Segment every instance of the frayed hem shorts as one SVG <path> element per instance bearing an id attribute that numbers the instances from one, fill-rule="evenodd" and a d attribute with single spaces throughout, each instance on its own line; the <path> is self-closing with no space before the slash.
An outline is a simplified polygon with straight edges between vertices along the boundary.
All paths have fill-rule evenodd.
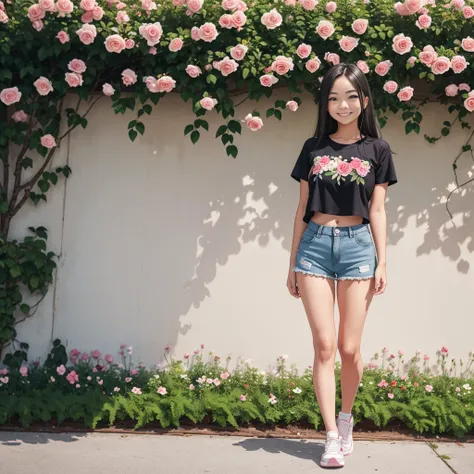
<path id="1" fill-rule="evenodd" d="M 296 264 L 292 271 L 306 274 L 328 278 L 335 280 L 363 280 L 373 278 L 377 264 L 375 245 L 368 224 L 361 224 L 353 226 L 341 227 L 324 226 L 310 220 L 303 234 L 297 253 Z"/>

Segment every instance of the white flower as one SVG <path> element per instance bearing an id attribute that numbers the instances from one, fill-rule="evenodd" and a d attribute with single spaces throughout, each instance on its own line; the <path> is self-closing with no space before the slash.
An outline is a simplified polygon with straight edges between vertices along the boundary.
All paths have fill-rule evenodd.
<path id="1" fill-rule="evenodd" d="M 181 374 L 180 377 L 182 379 L 187 379 L 188 377 L 188 375 L 186 374 Z"/>
<path id="2" fill-rule="evenodd" d="M 295 387 L 297 388 L 293 389 L 293 392 L 298 394 L 302 393 L 302 391 L 299 387 Z"/>
<path id="3" fill-rule="evenodd" d="M 472 388 L 471 387 L 469 384 L 464 384 L 463 387 L 465 390 L 470 391 L 471 391 Z"/>

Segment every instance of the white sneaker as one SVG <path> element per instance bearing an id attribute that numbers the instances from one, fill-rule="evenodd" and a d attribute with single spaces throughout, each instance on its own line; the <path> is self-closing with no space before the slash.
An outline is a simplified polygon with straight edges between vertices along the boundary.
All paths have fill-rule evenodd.
<path id="1" fill-rule="evenodd" d="M 353 437 L 352 435 L 354 422 L 352 415 L 349 421 L 338 418 L 337 423 L 339 434 L 341 438 L 342 452 L 344 456 L 350 455 L 353 451 Z"/>
<path id="2" fill-rule="evenodd" d="M 344 456 L 342 452 L 341 439 L 337 432 L 328 432 L 326 437 L 325 450 L 321 458 L 320 465 L 322 467 L 335 468 L 344 466 Z"/>

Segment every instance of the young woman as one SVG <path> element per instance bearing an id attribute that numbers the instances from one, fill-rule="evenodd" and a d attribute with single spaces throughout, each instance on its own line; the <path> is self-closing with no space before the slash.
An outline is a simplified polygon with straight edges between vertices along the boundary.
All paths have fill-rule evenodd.
<path id="1" fill-rule="evenodd" d="M 305 142 L 291 175 L 295 179 L 300 182 L 300 197 L 294 222 L 293 240 L 287 286 L 292 296 L 302 299 L 312 333 L 314 350 L 313 380 L 315 392 L 326 430 L 326 446 L 320 462 L 322 467 L 343 467 L 344 457 L 353 451 L 352 432 L 353 426 L 352 407 L 362 377 L 363 367 L 360 351 L 362 333 L 368 309 L 373 296 L 382 294 L 386 287 L 386 216 L 384 203 L 388 186 L 397 182 L 390 146 L 380 138 L 368 82 L 363 72 L 354 64 L 338 64 L 328 71 L 321 82 L 318 121 L 315 136 Z M 337 347 L 342 361 L 341 374 L 342 408 L 337 419 L 335 415 L 336 389 L 334 370 Z M 337 343 L 334 319 L 334 306 L 337 294 L 340 322 Z"/>

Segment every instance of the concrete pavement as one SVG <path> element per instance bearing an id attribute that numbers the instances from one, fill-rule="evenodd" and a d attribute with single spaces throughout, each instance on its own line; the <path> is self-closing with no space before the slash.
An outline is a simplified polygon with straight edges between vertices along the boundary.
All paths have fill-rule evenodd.
<path id="1" fill-rule="evenodd" d="M 63 434 L 0 432 L 0 474 L 7 474 L 164 474 L 257 474 L 261 473 L 284 474 L 303 474 L 325 471 L 317 465 L 324 447 L 320 440 L 273 439 L 208 436 L 130 435 L 95 433 L 67 433 Z M 346 458 L 345 474 L 367 474 L 371 473 L 392 474 L 474 474 L 474 444 L 463 445 L 440 443 L 432 449 L 428 444 L 421 442 L 375 442 L 357 441 L 353 455 Z"/>

